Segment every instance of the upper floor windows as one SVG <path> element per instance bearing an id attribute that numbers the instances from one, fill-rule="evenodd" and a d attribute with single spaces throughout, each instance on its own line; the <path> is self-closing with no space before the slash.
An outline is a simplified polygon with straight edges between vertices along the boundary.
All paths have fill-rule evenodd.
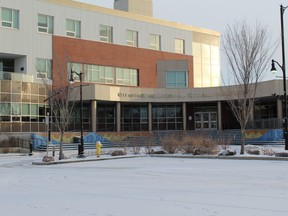
<path id="1" fill-rule="evenodd" d="M 150 34 L 150 49 L 157 50 L 161 50 L 161 36 L 159 35 L 154 34 Z"/>
<path id="2" fill-rule="evenodd" d="M 8 8 L 3 8 L 2 6 L 1 11 L 1 26 L 4 27 L 16 29 L 19 29 L 19 10 L 10 9 Z"/>
<path id="3" fill-rule="evenodd" d="M 177 39 L 176 37 L 175 42 L 175 52 L 179 54 L 185 54 L 185 41 L 182 39 Z"/>
<path id="4" fill-rule="evenodd" d="M 44 15 L 42 14 L 38 14 L 38 32 L 46 33 L 51 34 L 55 33 L 54 32 L 54 17 L 52 16 Z"/>
<path id="5" fill-rule="evenodd" d="M 68 19 L 66 19 L 66 35 L 70 37 L 80 38 L 81 36 L 81 22 L 76 20 Z"/>
<path id="6" fill-rule="evenodd" d="M 138 47 L 138 32 L 136 31 L 130 30 L 126 30 L 126 45 L 136 47 Z"/>
<path id="7" fill-rule="evenodd" d="M 46 78 L 51 79 L 52 62 L 51 60 L 47 59 L 38 58 L 37 57 L 36 62 L 37 78 Z"/>
<path id="8" fill-rule="evenodd" d="M 84 75 L 83 77 L 83 81 L 88 82 L 93 82 L 105 84 L 121 85 L 132 86 L 138 86 L 138 71 L 137 69 L 125 68 L 115 67 L 105 66 L 86 64 L 72 63 L 68 63 L 68 74 L 71 69 L 79 74 L 82 70 Z M 74 78 L 78 79 L 78 76 Z"/>
<path id="9" fill-rule="evenodd" d="M 113 27 L 104 25 L 100 25 L 100 41 L 104 42 L 113 43 Z"/>

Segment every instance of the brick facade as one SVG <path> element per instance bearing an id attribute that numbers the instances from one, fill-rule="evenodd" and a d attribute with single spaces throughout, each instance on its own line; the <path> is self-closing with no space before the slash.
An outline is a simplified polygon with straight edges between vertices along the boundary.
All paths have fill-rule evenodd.
<path id="1" fill-rule="evenodd" d="M 77 39 L 57 36 L 53 36 L 53 80 L 55 86 L 61 86 L 65 85 L 65 79 L 62 78 L 66 76 L 67 66 L 67 62 L 74 62 L 86 64 L 91 64 L 116 67 L 130 68 L 139 70 L 139 87 L 144 88 L 157 88 L 157 60 L 188 60 L 188 78 L 189 88 L 193 88 L 193 57 L 191 56 L 146 49 L 143 49 L 112 44 L 100 42 Z"/>

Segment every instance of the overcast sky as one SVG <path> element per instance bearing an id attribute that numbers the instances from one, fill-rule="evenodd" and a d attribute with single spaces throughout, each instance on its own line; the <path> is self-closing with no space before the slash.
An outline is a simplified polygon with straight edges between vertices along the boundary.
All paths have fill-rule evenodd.
<path id="1" fill-rule="evenodd" d="M 249 24 L 253 25 L 258 21 L 263 25 L 267 26 L 269 32 L 271 32 L 272 42 L 277 41 L 280 37 L 280 5 L 282 2 L 284 6 L 288 6 L 288 0 L 212 0 L 154 0 L 153 3 L 154 13 L 154 17 L 170 21 L 177 22 L 194 26 L 206 28 L 218 31 L 223 34 L 228 24 L 232 24 L 236 21 L 246 20 Z M 105 7 L 113 8 L 114 0 L 76 0 Z M 284 22 L 286 30 L 285 33 L 288 32 L 288 7 L 286 12 L 284 15 Z M 275 59 L 281 63 L 281 52 L 280 47 L 275 54 Z M 222 69 L 226 68 L 223 54 L 221 57 L 222 61 Z M 265 80 L 276 78 L 267 73 Z M 288 37 L 285 35 L 285 44 L 288 45 Z M 288 54 L 286 50 L 286 57 Z"/>

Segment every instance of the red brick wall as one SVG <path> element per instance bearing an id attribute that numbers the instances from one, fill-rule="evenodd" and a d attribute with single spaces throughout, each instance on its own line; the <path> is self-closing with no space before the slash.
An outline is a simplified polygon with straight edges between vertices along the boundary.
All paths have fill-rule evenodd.
<path id="1" fill-rule="evenodd" d="M 189 87 L 193 88 L 193 60 L 192 56 L 178 54 L 131 47 L 85 40 L 57 36 L 53 36 L 53 73 L 54 85 L 59 86 L 65 85 L 67 74 L 67 62 L 73 62 L 89 64 L 93 64 L 107 66 L 128 68 L 137 69 L 139 70 L 139 87 L 146 88 L 157 88 L 157 60 L 188 60 L 189 70 Z"/>

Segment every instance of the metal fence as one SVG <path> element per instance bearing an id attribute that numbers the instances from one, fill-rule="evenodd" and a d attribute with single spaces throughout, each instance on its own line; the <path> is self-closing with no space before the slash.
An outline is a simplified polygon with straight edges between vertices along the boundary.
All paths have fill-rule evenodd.
<path id="1" fill-rule="evenodd" d="M 248 122 L 247 127 L 245 128 L 250 129 L 281 129 L 283 126 L 283 120 L 278 118 L 271 118 L 269 119 L 263 119 L 255 120 Z"/>

